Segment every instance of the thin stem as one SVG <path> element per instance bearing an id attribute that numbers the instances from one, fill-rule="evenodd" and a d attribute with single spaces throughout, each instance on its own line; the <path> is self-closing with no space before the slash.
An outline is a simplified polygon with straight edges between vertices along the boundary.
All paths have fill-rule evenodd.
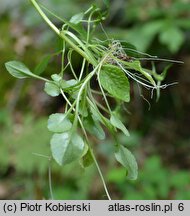
<path id="1" fill-rule="evenodd" d="M 70 62 L 68 62 L 70 66 L 71 71 L 75 79 L 78 80 L 78 79 L 77 75 L 76 75 L 72 65 L 72 56 L 73 50 L 69 50 L 68 54 L 67 55 L 68 61 Z"/>
<path id="2" fill-rule="evenodd" d="M 88 137 L 86 131 L 80 118 L 79 116 L 79 122 L 83 131 L 83 132 L 85 135 L 86 139 L 88 142 L 88 144 L 89 150 L 93 159 L 94 162 L 99 174 L 103 184 L 104 189 L 109 200 L 111 200 L 111 199 L 106 183 L 99 165 L 93 152 L 93 150 L 91 146 L 89 141 L 88 140 Z"/>
<path id="3" fill-rule="evenodd" d="M 91 56 L 91 53 L 88 49 L 78 37 L 76 37 L 76 35 L 71 32 L 67 30 L 62 31 L 60 32 L 63 33 L 65 35 L 69 35 L 72 39 L 76 41 L 81 48 L 83 48 L 86 57 L 85 57 L 88 61 L 94 65 L 97 65 L 97 63 L 93 56 L 92 54 Z M 80 54 L 83 56 L 81 53 Z"/>
<path id="4" fill-rule="evenodd" d="M 76 111 L 74 122 L 74 125 L 77 119 L 77 116 L 79 108 L 79 104 L 81 95 L 86 85 L 94 75 L 95 74 L 97 69 L 99 66 L 100 65 L 97 65 L 92 72 L 89 73 L 86 77 L 86 78 L 81 86 L 80 90 L 79 90 L 77 98 Z"/>
<path id="5" fill-rule="evenodd" d="M 134 58 L 137 60 L 143 60 L 158 61 L 163 61 L 173 63 L 185 64 L 183 63 L 185 62 L 176 60 L 171 59 L 167 59 L 156 57 L 157 58 L 151 57 L 149 58 Z"/>
<path id="6" fill-rule="evenodd" d="M 99 65 L 93 55 L 78 37 L 72 33 L 73 32 L 63 30 L 61 31 L 53 24 L 42 10 L 35 0 L 30 0 L 40 15 L 44 20 L 56 34 L 64 40 L 77 52 L 90 63 L 95 66 L 94 70 L 90 73 L 88 75 L 84 81 L 79 91 L 76 102 L 76 108 L 74 108 L 74 105 L 70 103 L 70 102 L 67 98 L 62 89 L 60 89 L 62 95 L 71 108 L 70 109 L 76 112 L 74 123 L 75 125 L 76 119 L 78 119 L 82 129 L 85 134 L 86 138 L 88 139 L 85 129 L 79 115 L 78 114 L 80 98 L 84 89 L 92 77 L 96 72 L 99 67 L 101 68 L 102 61 Z M 105 181 L 99 166 L 92 149 L 89 144 L 89 149 L 100 176 L 106 193 L 109 200 L 111 200 Z M 52 188 L 51 181 L 51 170 L 49 166 L 49 184 L 51 197 L 53 198 Z M 71 37 L 71 41 L 66 35 L 70 36 Z M 78 46 L 72 41 L 73 40 L 80 46 Z M 62 66 L 62 74 L 63 72 L 63 64 Z M 48 80 L 42 79 L 46 82 Z M 88 38 L 89 40 L 89 36 L 88 34 Z"/>
<path id="7" fill-rule="evenodd" d="M 111 109 L 109 105 L 108 101 L 105 94 L 100 82 L 99 73 L 100 75 L 100 68 L 97 75 L 98 79 L 98 83 L 101 91 L 104 99 L 107 107 L 110 113 L 111 113 Z"/>
<path id="8" fill-rule="evenodd" d="M 75 111 L 75 108 L 74 107 L 76 103 L 76 99 L 72 105 L 64 93 L 62 89 L 60 89 L 60 91 L 63 97 L 67 103 L 68 105 L 69 103 L 70 109 L 68 110 L 71 110 Z M 68 111 L 68 112 L 69 112 L 70 111 Z"/>
<path id="9" fill-rule="evenodd" d="M 109 110 L 108 110 L 96 100 L 94 99 L 92 95 L 89 96 L 91 97 L 87 99 L 91 100 L 95 103 L 96 103 L 97 106 L 105 112 L 109 114 L 110 114 Z M 102 95 L 102 94 L 101 93 L 101 95 Z"/>
<path id="10" fill-rule="evenodd" d="M 89 55 L 91 56 L 87 55 L 90 54 L 88 49 L 88 52 L 86 52 L 87 50 L 84 51 L 81 49 L 66 36 L 63 31 L 60 31 L 49 19 L 46 15 L 41 9 L 35 0 L 30 0 L 31 2 L 34 6 L 38 12 L 44 20 L 57 35 L 63 39 L 77 52 L 82 56 L 90 63 L 96 65 L 96 61 L 90 58 L 93 56 Z M 78 43 L 80 40 L 75 36 L 74 40 L 75 39 Z M 67 33 L 68 34 L 69 34 L 68 30 Z"/>
<path id="11" fill-rule="evenodd" d="M 43 77 L 33 74 L 32 76 L 37 79 L 38 79 L 42 80 L 46 82 L 50 82 L 51 81 Z"/>
<path id="12" fill-rule="evenodd" d="M 87 75 L 86 78 L 81 86 L 81 87 L 78 93 L 77 98 L 76 111 L 75 120 L 74 120 L 75 122 L 77 118 L 76 117 L 77 114 L 79 109 L 79 104 L 81 95 L 84 89 L 87 84 L 95 74 L 98 69 L 100 70 L 100 69 L 102 65 L 105 60 L 106 57 L 104 57 L 101 61 L 94 69 L 94 70 Z"/>
<path id="13" fill-rule="evenodd" d="M 61 75 L 63 78 L 64 72 L 64 67 L 65 53 L 65 41 L 62 41 L 63 45 L 62 43 L 62 48 L 61 61 Z"/>
<path id="14" fill-rule="evenodd" d="M 109 200 L 111 200 L 111 198 L 108 191 L 104 178 L 102 174 L 102 172 L 99 166 L 95 156 L 92 149 L 90 147 L 89 149 L 93 159 L 98 171 L 102 181 L 106 194 Z"/>
<path id="15" fill-rule="evenodd" d="M 84 71 L 86 62 L 86 59 L 83 59 L 81 71 L 80 72 L 79 81 L 81 81 Z"/>
<path id="16" fill-rule="evenodd" d="M 49 14 L 56 18 L 60 21 L 64 22 L 67 21 L 57 15 L 51 11 L 46 7 L 42 4 L 40 2 L 39 6 L 40 4 L 40 7 L 47 11 Z"/>
<path id="17" fill-rule="evenodd" d="M 143 82 L 142 82 L 133 76 L 132 73 L 131 73 L 126 69 L 119 63 L 117 63 L 120 67 L 127 75 L 138 83 L 147 88 L 148 90 L 149 88 L 153 90 L 158 88 L 159 87 L 155 84 L 154 86 L 152 85 L 147 84 Z M 163 85 L 160 85 L 159 88 L 166 88 L 168 85 L 169 84 L 165 85 L 167 84 Z"/>
<path id="18" fill-rule="evenodd" d="M 54 199 L 53 196 L 54 198 L 53 193 L 52 186 L 52 182 L 51 167 L 51 158 L 52 157 L 41 154 L 37 153 L 32 153 L 33 155 L 41 157 L 48 159 L 49 163 L 48 170 L 48 176 L 49 184 L 50 196 L 52 200 Z"/>
<path id="19" fill-rule="evenodd" d="M 59 30 L 49 19 L 44 13 L 39 6 L 35 0 L 30 0 L 38 12 L 45 21 L 52 29 L 56 34 L 60 35 L 60 31 Z"/>
<path id="20" fill-rule="evenodd" d="M 88 141 L 88 137 L 86 131 L 82 122 L 80 118 L 80 116 L 77 116 L 82 129 L 86 139 L 88 142 L 89 150 L 92 156 L 94 162 L 96 166 L 101 179 L 105 190 L 107 196 L 110 201 L 111 199 L 111 198 L 108 191 L 103 175 L 97 161 L 92 149 L 91 145 L 90 147 L 90 142 Z M 67 98 L 63 91 L 61 89 L 61 93 L 64 98 L 71 107 L 72 105 Z M 72 108 L 74 112 L 75 111 L 76 113 L 76 110 L 73 106 Z"/>
<path id="21" fill-rule="evenodd" d="M 54 199 L 52 187 L 52 180 L 51 167 L 51 158 L 49 158 L 49 163 L 48 172 L 49 184 L 50 196 L 52 200 Z"/>

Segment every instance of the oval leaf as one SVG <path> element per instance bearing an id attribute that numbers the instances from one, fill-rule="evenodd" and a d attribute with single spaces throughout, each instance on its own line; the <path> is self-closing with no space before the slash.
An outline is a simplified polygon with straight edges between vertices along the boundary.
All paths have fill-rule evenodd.
<path id="1" fill-rule="evenodd" d="M 35 76 L 22 62 L 16 61 L 10 61 L 6 63 L 5 62 L 5 66 L 8 72 L 13 76 L 20 79 L 31 77 L 35 77 Z"/>
<path id="2" fill-rule="evenodd" d="M 124 124 L 122 123 L 115 113 L 111 113 L 111 116 L 110 121 L 113 126 L 121 130 L 126 136 L 130 136 L 130 135 Z"/>
<path id="3" fill-rule="evenodd" d="M 72 17 L 71 16 L 70 23 L 76 24 L 80 23 L 83 18 L 84 14 L 85 13 L 79 13 L 77 14 Z"/>
<path id="4" fill-rule="evenodd" d="M 88 150 L 86 154 L 82 157 L 81 164 L 83 168 L 89 167 L 92 163 L 93 164 L 94 161 L 90 151 Z"/>
<path id="5" fill-rule="evenodd" d="M 103 66 L 102 70 L 100 73 L 100 82 L 104 89 L 108 91 L 110 94 L 116 98 L 117 98 L 126 102 L 129 102 L 130 100 L 130 87 L 128 79 L 122 70 L 116 66 L 112 65 L 107 65 Z"/>
<path id="6" fill-rule="evenodd" d="M 71 129 L 72 125 L 69 119 L 68 119 L 66 114 L 58 113 L 54 114 L 53 114 L 49 116 L 48 123 L 48 128 L 51 132 L 60 133 L 68 131 Z"/>
<path id="7" fill-rule="evenodd" d="M 48 64 L 51 58 L 51 55 L 46 55 L 48 56 L 45 56 L 35 68 L 34 71 L 35 74 L 39 75 L 43 73 L 47 67 Z"/>
<path id="8" fill-rule="evenodd" d="M 89 116 L 85 118 L 84 123 L 85 127 L 90 134 L 95 135 L 98 139 L 102 140 L 105 139 L 105 133 L 100 124 L 98 120 L 95 120 L 95 116 L 94 119 L 90 114 Z"/>
<path id="9" fill-rule="evenodd" d="M 45 85 L 44 91 L 49 95 L 53 97 L 58 96 L 60 94 L 60 90 L 58 86 L 56 84 L 48 82 L 46 82 Z"/>
<path id="10" fill-rule="evenodd" d="M 118 148 L 117 152 L 115 153 L 115 157 L 117 161 L 123 165 L 127 170 L 127 178 L 131 180 L 136 180 L 138 175 L 138 166 L 135 158 L 131 152 L 126 148 L 124 146 L 120 145 Z"/>
<path id="11" fill-rule="evenodd" d="M 57 74 L 52 74 L 54 75 L 51 75 L 52 80 L 59 83 L 62 79 L 62 77 L 61 76 Z"/>
<path id="12" fill-rule="evenodd" d="M 185 38 L 184 35 L 183 31 L 176 27 L 171 26 L 170 28 L 168 25 L 168 28 L 166 30 L 162 31 L 159 38 L 161 43 L 162 43 L 168 46 L 169 50 L 173 53 L 176 53 L 179 49 L 183 43 Z M 172 35 L 173 37 L 170 36 Z"/>
<path id="13" fill-rule="evenodd" d="M 82 138 L 78 135 L 76 134 L 72 134 L 68 132 L 64 132 L 66 133 L 56 134 L 55 133 L 52 137 L 50 144 L 51 144 L 51 149 L 53 157 L 59 165 L 65 165 L 70 163 L 76 160 L 81 158 L 85 149 L 85 145 Z"/>

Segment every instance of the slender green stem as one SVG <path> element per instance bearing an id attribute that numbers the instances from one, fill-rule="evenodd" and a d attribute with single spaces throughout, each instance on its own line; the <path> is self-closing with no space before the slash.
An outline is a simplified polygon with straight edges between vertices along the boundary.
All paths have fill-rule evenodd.
<path id="1" fill-rule="evenodd" d="M 86 63 L 86 59 L 83 59 L 81 71 L 80 72 L 79 81 L 81 81 L 84 71 Z"/>
<path id="2" fill-rule="evenodd" d="M 81 48 L 83 49 L 86 56 L 85 58 L 92 64 L 95 65 L 97 65 L 97 63 L 95 59 L 89 50 L 77 36 L 71 32 L 67 30 L 63 30 L 65 31 L 61 31 L 61 35 L 63 33 L 65 35 L 69 35 L 72 39 L 76 41 Z M 83 54 L 79 53 L 83 56 L 84 58 Z"/>
<path id="3" fill-rule="evenodd" d="M 85 87 L 87 83 L 88 83 L 95 73 L 97 69 L 97 67 L 91 72 L 90 72 L 86 78 L 81 86 L 80 90 L 79 90 L 77 98 L 76 111 L 74 122 L 75 125 L 77 121 L 77 118 L 79 107 L 80 98 Z"/>
<path id="4" fill-rule="evenodd" d="M 64 67 L 65 53 L 65 48 L 66 44 L 65 46 L 65 41 L 62 41 L 63 45 L 62 43 L 62 48 L 61 61 L 61 76 L 63 79 L 64 71 Z"/>
<path id="5" fill-rule="evenodd" d="M 111 111 L 112 112 L 108 102 L 107 98 L 101 85 L 99 76 L 100 72 L 100 70 L 99 68 L 97 75 L 98 79 L 98 83 L 101 91 L 104 99 L 107 107 L 111 115 Z"/>
<path id="6" fill-rule="evenodd" d="M 49 158 L 49 163 L 48 174 L 49 184 L 50 196 L 52 200 L 54 199 L 52 185 L 52 179 L 51 166 L 51 158 Z"/>
<path id="7" fill-rule="evenodd" d="M 106 184 L 101 170 L 99 165 L 93 152 L 93 150 L 91 146 L 89 141 L 88 140 L 88 137 L 86 131 L 82 122 L 79 116 L 79 122 L 83 131 L 83 132 L 85 135 L 86 139 L 88 142 L 89 152 L 90 150 L 90 152 L 96 167 L 100 176 L 101 180 L 103 184 L 104 189 L 109 200 L 111 200 L 111 197 L 110 197 L 108 189 Z"/>
<path id="8" fill-rule="evenodd" d="M 43 11 L 35 0 L 30 0 L 40 15 L 44 20 L 56 34 L 60 37 L 67 43 L 77 52 L 85 59 L 91 64 L 95 66 L 94 70 L 90 73 L 87 76 L 82 85 L 80 89 L 75 103 L 71 104 L 70 102 L 67 98 L 62 89 L 60 89 L 62 95 L 70 107 L 71 110 L 75 111 L 75 113 L 74 125 L 77 120 L 78 119 L 86 138 L 88 141 L 88 138 L 84 127 L 79 115 L 78 115 L 80 99 L 83 91 L 90 80 L 95 74 L 98 68 L 102 66 L 103 60 L 98 64 L 92 53 L 90 51 L 84 43 L 77 37 L 72 32 L 65 30 L 60 31 L 49 19 Z M 100 168 L 94 154 L 92 149 L 89 143 L 89 149 L 100 176 L 106 193 L 109 200 L 111 200 L 105 181 Z M 51 177 L 50 175 L 51 173 L 49 169 L 49 176 L 50 188 L 51 196 L 53 197 L 51 185 Z M 39 77 L 45 81 L 49 81 L 44 78 Z M 62 67 L 62 71 L 61 71 L 63 74 L 63 64 Z M 88 33 L 88 41 L 89 39 L 89 31 Z M 75 104 L 76 102 L 76 108 L 74 108 Z M 75 45 L 76 42 L 79 46 Z M 90 31 L 90 29 L 87 30 Z M 69 37 L 66 36 L 68 35 Z M 85 66 L 85 61 L 84 64 Z"/>
<path id="9" fill-rule="evenodd" d="M 31 2 L 34 6 L 38 12 L 44 20 L 57 35 L 63 39 L 77 52 L 82 56 L 90 63 L 94 65 L 96 65 L 96 63 L 92 58 L 91 60 L 92 55 L 89 52 L 89 49 L 88 52 L 86 52 L 87 50 L 84 51 L 80 48 L 67 37 L 64 33 L 64 31 L 60 31 L 49 19 L 39 6 L 35 0 L 30 0 Z M 74 39 L 78 42 L 81 41 L 75 36 L 74 35 Z M 67 34 L 70 34 L 70 37 L 71 35 L 72 34 L 67 31 Z M 88 53 L 89 54 L 91 55 L 89 57 Z M 83 47 L 84 48 L 85 44 Z M 79 45 L 81 45 L 80 43 Z"/>
<path id="10" fill-rule="evenodd" d="M 98 172 L 102 181 L 104 188 L 104 189 L 109 200 L 111 200 L 111 198 L 108 191 L 103 175 L 101 170 L 99 166 L 95 156 L 93 152 L 91 145 L 90 147 L 90 142 L 88 141 L 88 137 L 86 131 L 82 122 L 80 118 L 80 116 L 78 116 L 78 113 L 77 116 L 78 119 L 84 134 L 86 139 L 88 142 L 89 150 L 91 154 L 96 167 L 97 167 Z M 61 88 L 61 93 L 63 97 L 70 106 L 72 107 L 73 111 L 75 111 L 77 113 L 75 109 L 72 104 L 71 104 L 62 90 Z"/>
<path id="11" fill-rule="evenodd" d="M 45 21 L 52 29 L 56 34 L 60 35 L 60 31 L 59 30 L 48 18 L 41 9 L 35 0 L 30 0 L 38 12 Z"/>
<path id="12" fill-rule="evenodd" d="M 96 100 L 94 99 L 92 95 L 88 96 L 91 97 L 87 99 L 90 100 L 94 102 L 97 106 L 105 112 L 109 114 L 110 114 L 109 110 L 107 109 Z M 102 95 L 102 94 L 101 93 L 101 95 Z"/>
<path id="13" fill-rule="evenodd" d="M 70 107 L 71 108 L 67 111 L 70 112 L 70 110 L 76 111 L 75 110 L 75 108 L 74 107 L 76 103 L 76 99 L 72 105 L 64 93 L 62 89 L 60 89 L 60 91 L 63 97 L 67 103 Z"/>
<path id="14" fill-rule="evenodd" d="M 80 119 L 80 116 L 79 118 L 79 122 L 83 131 L 85 135 L 86 139 L 88 142 L 89 151 L 90 151 L 92 157 L 96 167 L 100 176 L 101 180 L 103 184 L 104 189 L 109 200 L 111 200 L 111 198 L 106 184 L 101 170 L 99 165 L 93 152 L 93 150 L 91 146 L 89 141 L 88 141 L 88 137 L 82 122 Z"/>
<path id="15" fill-rule="evenodd" d="M 48 9 L 48 8 L 43 5 L 44 4 L 39 3 L 39 6 L 42 8 L 48 13 L 59 20 L 59 21 L 64 22 L 65 22 L 67 21 L 62 18 L 58 16 L 53 12 Z"/>
<path id="16" fill-rule="evenodd" d="M 77 115 L 79 108 L 79 106 L 80 98 L 85 87 L 94 75 L 96 74 L 97 70 L 100 70 L 102 66 L 103 63 L 107 57 L 106 55 L 93 70 L 93 71 L 88 74 L 85 79 L 82 85 L 81 86 L 77 96 L 76 112 Z M 75 115 L 75 119 L 74 121 L 78 120 L 77 119 Z"/>
<path id="17" fill-rule="evenodd" d="M 33 76 L 34 78 L 42 80 L 46 82 L 51 82 L 51 81 L 43 77 L 33 74 Z"/>
<path id="18" fill-rule="evenodd" d="M 72 56 L 73 50 L 69 50 L 68 55 L 67 53 L 68 62 L 70 66 L 71 71 L 75 79 L 78 80 L 78 79 L 77 75 L 76 75 L 72 65 Z"/>
<path id="19" fill-rule="evenodd" d="M 86 131 L 82 122 L 79 116 L 79 122 L 80 124 L 86 139 L 88 142 L 89 151 L 90 151 L 92 157 L 94 162 L 99 174 L 103 184 L 104 189 L 109 200 L 111 200 L 111 199 L 106 183 L 99 165 L 97 161 L 92 148 L 88 139 L 88 137 Z"/>
<path id="20" fill-rule="evenodd" d="M 89 43 L 90 35 L 90 29 L 91 25 L 90 24 L 93 12 L 92 12 L 89 17 L 88 22 L 87 20 L 88 25 L 87 26 L 87 40 L 86 38 L 87 45 Z"/>
<path id="21" fill-rule="evenodd" d="M 106 194 L 109 200 L 111 200 L 111 198 L 108 191 L 104 178 L 102 174 L 102 172 L 99 166 L 95 156 L 92 149 L 90 147 L 89 149 L 91 154 L 96 166 L 102 181 Z"/>

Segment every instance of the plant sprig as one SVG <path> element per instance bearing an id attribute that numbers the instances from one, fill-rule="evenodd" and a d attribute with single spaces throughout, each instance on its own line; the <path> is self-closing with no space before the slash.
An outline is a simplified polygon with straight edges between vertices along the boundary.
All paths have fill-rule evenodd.
<path id="1" fill-rule="evenodd" d="M 68 21 L 57 16 L 46 8 L 41 6 L 34 0 L 30 0 L 33 5 L 42 18 L 49 26 L 62 40 L 61 60 L 62 58 L 60 73 L 54 74 L 48 79 L 41 76 L 42 71 L 47 65 L 50 58 L 46 58 L 38 67 L 38 75 L 30 71 L 23 63 L 16 61 L 7 62 L 5 65 L 10 74 L 17 78 L 35 78 L 45 81 L 45 92 L 49 95 L 53 97 L 57 96 L 61 94 L 66 102 L 65 108 L 65 113 L 56 113 L 49 116 L 48 123 L 48 128 L 53 134 L 50 144 L 53 157 L 58 164 L 65 165 L 74 161 L 79 160 L 84 167 L 91 165 L 85 162 L 88 156 L 88 161 L 94 162 L 100 175 L 108 199 L 111 199 L 102 173 L 95 156 L 89 137 L 94 135 L 98 139 L 105 139 L 105 134 L 102 126 L 104 125 L 110 133 L 115 141 L 115 150 L 114 154 L 117 161 L 127 169 L 127 177 L 133 180 L 137 178 L 138 170 L 136 159 L 128 149 L 120 144 L 116 134 L 118 130 L 129 136 L 129 132 L 120 119 L 117 111 L 112 110 L 107 97 L 109 96 L 122 103 L 130 101 L 130 79 L 147 88 L 157 91 L 157 97 L 159 97 L 161 88 L 166 86 L 161 84 L 165 77 L 168 69 L 167 67 L 162 74 L 157 74 L 155 68 L 149 70 L 141 66 L 140 58 L 135 57 L 140 54 L 135 47 L 127 43 L 113 39 L 111 40 L 101 41 L 95 38 L 93 34 L 96 28 L 105 18 L 100 9 L 94 6 L 90 7 L 86 12 L 75 15 Z M 79 75 L 74 71 L 72 60 L 72 56 L 75 51 L 83 58 L 81 68 Z M 97 91 L 91 88 L 91 80 L 96 77 L 99 87 L 98 93 L 105 101 L 105 106 L 96 101 L 94 95 Z M 61 30 L 52 23 L 43 10 L 43 9 L 63 22 Z M 64 76 L 68 66 L 72 70 L 73 78 L 67 81 Z M 66 45 L 69 45 L 69 50 L 66 52 Z M 129 53 L 136 54 L 130 57 Z M 66 57 L 68 63 L 65 64 Z M 86 28 L 83 26 L 85 22 Z"/>

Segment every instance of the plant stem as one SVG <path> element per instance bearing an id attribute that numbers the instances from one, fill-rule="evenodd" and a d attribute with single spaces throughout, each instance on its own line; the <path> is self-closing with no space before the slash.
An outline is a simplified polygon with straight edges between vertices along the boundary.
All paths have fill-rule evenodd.
<path id="1" fill-rule="evenodd" d="M 51 168 L 51 158 L 49 158 L 49 165 L 48 172 L 49 184 L 50 196 L 52 200 L 54 199 L 52 187 L 52 181 Z"/>
<path id="2" fill-rule="evenodd" d="M 90 63 L 94 65 L 96 65 L 96 61 L 93 59 L 91 59 L 91 54 L 89 57 L 86 52 L 87 50 L 84 51 L 81 49 L 74 43 L 61 31 L 53 24 L 42 10 L 39 6 L 35 0 L 30 0 L 31 2 L 34 6 L 38 12 L 44 20 L 57 35 L 63 39 L 77 52 L 82 56 Z M 89 49 L 88 52 L 89 54 Z M 85 46 L 84 44 L 83 46 Z M 68 32 L 67 33 L 68 35 Z M 76 37 L 75 38 L 76 40 Z"/>
<path id="3" fill-rule="evenodd" d="M 101 170 L 95 156 L 93 152 L 93 150 L 91 146 L 89 141 L 88 141 L 88 137 L 86 133 L 85 129 L 81 120 L 79 116 L 78 119 L 79 117 L 79 122 L 83 131 L 85 135 L 86 139 L 88 142 L 89 151 L 90 151 L 92 157 L 96 167 L 100 176 L 101 180 L 103 184 L 104 189 L 109 200 L 111 200 L 111 197 L 110 197 L 108 189 L 106 184 Z"/>
<path id="4" fill-rule="evenodd" d="M 84 133 L 85 137 L 88 142 L 88 144 L 89 150 L 91 154 L 96 167 L 97 167 L 98 172 L 102 181 L 104 189 L 109 200 L 111 200 L 111 198 L 108 191 L 103 175 L 96 159 L 95 155 L 94 155 L 92 147 L 90 146 L 90 142 L 88 141 L 88 137 L 83 124 L 79 116 L 77 116 L 78 119 L 82 129 Z M 61 93 L 63 97 L 70 106 L 72 107 L 72 104 L 71 104 L 62 90 L 61 88 Z M 76 110 L 73 106 L 72 110 L 76 112 Z"/>
<path id="5" fill-rule="evenodd" d="M 74 34 L 71 32 L 67 30 L 63 30 L 62 32 L 61 30 L 61 34 L 65 35 L 64 36 L 68 35 L 69 36 L 75 41 L 76 41 L 81 48 L 83 48 L 85 54 L 88 58 L 87 60 L 92 64 L 95 66 L 97 65 L 97 63 L 94 57 L 83 42 Z M 80 54 L 84 57 L 81 53 Z M 74 47 L 73 47 L 74 49 L 76 48 Z M 82 51 L 80 48 L 79 49 Z"/>
<path id="6" fill-rule="evenodd" d="M 91 147 L 89 147 L 90 152 L 92 156 L 94 162 L 96 166 L 98 171 L 103 184 L 106 194 L 109 200 L 111 200 L 111 198 L 108 191 L 105 181 L 99 166 L 95 156 Z"/>
<path id="7" fill-rule="evenodd" d="M 95 156 L 93 152 L 93 150 L 91 146 L 89 141 L 88 141 L 88 137 L 86 133 L 85 129 L 81 120 L 79 116 L 79 122 L 83 131 L 85 135 L 86 139 L 88 142 L 89 151 L 90 151 L 92 157 L 96 167 L 100 176 L 101 180 L 103 184 L 104 189 L 109 200 L 111 200 L 111 197 L 110 197 L 108 189 L 106 184 L 101 170 Z"/>
<path id="8" fill-rule="evenodd" d="M 60 35 L 60 31 L 59 30 L 49 19 L 44 13 L 39 6 L 35 0 L 30 0 L 31 2 L 34 6 L 38 12 L 45 21 L 51 28 L 53 31 L 59 35 Z"/>
<path id="9" fill-rule="evenodd" d="M 100 70 L 99 68 L 97 75 L 98 83 L 101 91 L 104 99 L 107 107 L 108 108 L 110 115 L 111 113 L 112 112 L 108 102 L 107 98 L 101 85 L 99 76 L 100 74 Z"/>
<path id="10" fill-rule="evenodd" d="M 61 31 L 53 24 L 42 10 L 38 4 L 35 0 L 30 0 L 40 15 L 44 20 L 56 34 L 64 40 L 77 52 L 92 65 L 95 66 L 94 70 L 90 73 L 88 75 L 82 85 L 79 91 L 76 102 L 76 108 L 72 105 L 65 95 L 62 89 L 61 88 L 61 93 L 64 98 L 68 104 L 72 107 L 71 109 L 76 112 L 74 121 L 74 125 L 76 123 L 78 119 L 87 140 L 89 139 L 88 138 L 84 127 L 79 115 L 78 116 L 80 98 L 85 87 L 90 80 L 94 75 L 99 67 L 99 71 L 103 62 L 103 59 L 99 65 L 94 57 L 83 42 L 77 37 L 72 32 L 63 30 L 64 31 Z M 111 200 L 103 175 L 97 161 L 89 142 L 88 142 L 89 150 L 96 166 L 99 174 L 101 178 L 105 191 L 109 200 Z M 51 196 L 53 197 L 51 185 L 51 177 L 50 175 L 51 173 L 49 169 L 49 179 Z M 90 28 L 88 28 L 88 34 L 87 43 L 89 39 L 89 34 Z M 66 35 L 70 36 L 71 37 L 71 41 Z M 80 46 L 78 46 L 72 41 L 73 40 Z M 60 72 L 63 72 L 63 67 L 62 65 L 62 71 Z M 82 75 L 79 77 L 82 78 Z M 85 66 L 85 62 L 84 60 L 84 64 Z"/>

